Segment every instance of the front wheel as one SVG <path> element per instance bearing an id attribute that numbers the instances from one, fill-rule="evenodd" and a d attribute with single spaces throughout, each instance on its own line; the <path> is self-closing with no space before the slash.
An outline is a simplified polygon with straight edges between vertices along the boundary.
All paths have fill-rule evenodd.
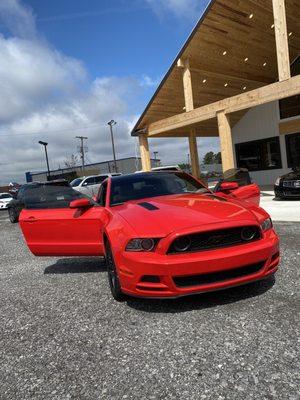
<path id="1" fill-rule="evenodd" d="M 18 222 L 18 218 L 16 210 L 13 208 L 8 208 L 8 212 L 10 221 L 12 223 L 16 223 Z"/>
<path id="2" fill-rule="evenodd" d="M 124 294 L 121 289 L 120 281 L 118 275 L 112 252 L 110 245 L 107 243 L 105 247 L 106 253 L 106 263 L 108 275 L 108 279 L 111 292 L 112 295 L 115 300 L 120 301 L 124 301 L 126 296 Z"/>

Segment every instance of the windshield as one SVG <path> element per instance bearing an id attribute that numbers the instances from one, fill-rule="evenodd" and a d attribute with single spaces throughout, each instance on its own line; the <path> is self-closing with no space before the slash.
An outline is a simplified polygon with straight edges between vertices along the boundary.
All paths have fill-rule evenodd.
<path id="1" fill-rule="evenodd" d="M 12 196 L 10 194 L 4 193 L 6 194 L 0 194 L 0 199 L 12 199 Z"/>
<path id="2" fill-rule="evenodd" d="M 127 201 L 160 196 L 187 193 L 206 193 L 210 191 L 203 185 L 192 177 L 182 172 L 173 173 L 163 172 L 156 172 L 154 173 L 143 173 L 119 177 L 114 178 L 112 179 L 111 190 L 110 205 L 116 205 L 121 204 Z"/>
<path id="3" fill-rule="evenodd" d="M 80 178 L 77 178 L 73 180 L 70 184 L 71 187 L 76 187 L 80 185 L 80 183 L 84 180 Z"/>

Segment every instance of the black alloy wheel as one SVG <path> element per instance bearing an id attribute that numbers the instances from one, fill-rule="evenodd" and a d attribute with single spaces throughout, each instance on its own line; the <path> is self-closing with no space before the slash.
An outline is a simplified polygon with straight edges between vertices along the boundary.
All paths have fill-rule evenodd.
<path id="1" fill-rule="evenodd" d="M 18 218 L 16 210 L 12 207 L 10 208 L 8 208 L 8 212 L 9 218 L 11 223 L 16 223 L 18 222 Z"/>
<path id="2" fill-rule="evenodd" d="M 126 297 L 122 291 L 118 275 L 116 266 L 114 260 L 111 248 L 108 242 L 105 246 L 106 259 L 106 263 L 108 275 L 108 279 L 111 292 L 112 295 L 115 300 L 120 302 L 125 300 Z"/>

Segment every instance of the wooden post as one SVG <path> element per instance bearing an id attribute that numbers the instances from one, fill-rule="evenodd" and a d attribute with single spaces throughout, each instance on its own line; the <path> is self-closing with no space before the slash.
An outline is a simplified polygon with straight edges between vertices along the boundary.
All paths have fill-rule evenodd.
<path id="1" fill-rule="evenodd" d="M 230 122 L 229 117 L 224 111 L 217 112 L 220 142 L 221 148 L 222 164 L 223 172 L 235 167 L 234 158 L 233 148 L 232 137 Z"/>
<path id="2" fill-rule="evenodd" d="M 189 145 L 190 155 L 192 170 L 192 175 L 198 178 L 200 177 L 200 170 L 198 153 L 197 144 L 197 140 L 196 133 L 194 129 L 192 129 L 189 138 Z"/>
<path id="3" fill-rule="evenodd" d="M 139 134 L 139 139 L 140 151 L 142 166 L 142 170 L 148 172 L 146 171 L 151 171 L 151 163 L 149 150 L 148 139 L 146 135 L 144 134 L 140 135 Z"/>
<path id="4" fill-rule="evenodd" d="M 184 60 L 183 63 L 184 67 L 183 74 L 183 84 L 185 104 L 185 110 L 186 112 L 190 111 L 194 109 L 193 93 L 192 82 L 190 67 L 188 60 Z M 199 157 L 198 155 L 197 140 L 196 133 L 195 129 L 191 129 L 189 137 L 189 144 L 191 164 L 192 170 L 192 174 L 199 179 L 200 175 Z"/>
<path id="5" fill-rule="evenodd" d="M 277 55 L 278 69 L 279 81 L 282 81 L 291 78 L 290 64 L 289 51 L 288 38 L 286 17 L 285 4 L 285 0 L 272 0 L 273 6 L 274 23 L 275 29 L 275 34 Z"/>

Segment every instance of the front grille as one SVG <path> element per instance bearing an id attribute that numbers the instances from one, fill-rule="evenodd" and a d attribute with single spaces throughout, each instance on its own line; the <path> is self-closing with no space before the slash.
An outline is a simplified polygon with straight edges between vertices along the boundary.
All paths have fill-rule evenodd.
<path id="1" fill-rule="evenodd" d="M 260 271 L 264 267 L 266 260 L 258 263 L 246 266 L 228 270 L 215 272 L 196 275 L 182 276 L 173 277 L 173 281 L 177 287 L 186 287 L 197 286 L 215 283 L 243 277 L 245 276 L 254 274 Z"/>
<path id="2" fill-rule="evenodd" d="M 170 246 L 167 253 L 170 254 L 177 254 L 191 252 L 196 252 L 206 250 L 210 250 L 215 249 L 248 243 L 261 239 L 261 234 L 260 230 L 258 226 L 244 226 L 242 227 L 238 227 L 199 233 L 182 236 L 174 240 Z M 190 243 L 189 247 L 183 251 L 178 251 L 178 246 L 176 246 L 176 241 L 182 239 L 187 239 Z M 253 230 L 253 238 L 246 240 L 243 234 L 248 229 Z"/>
<path id="3" fill-rule="evenodd" d="M 300 188 L 300 180 L 292 180 L 290 181 L 284 181 L 283 183 L 283 187 L 294 188 Z"/>

